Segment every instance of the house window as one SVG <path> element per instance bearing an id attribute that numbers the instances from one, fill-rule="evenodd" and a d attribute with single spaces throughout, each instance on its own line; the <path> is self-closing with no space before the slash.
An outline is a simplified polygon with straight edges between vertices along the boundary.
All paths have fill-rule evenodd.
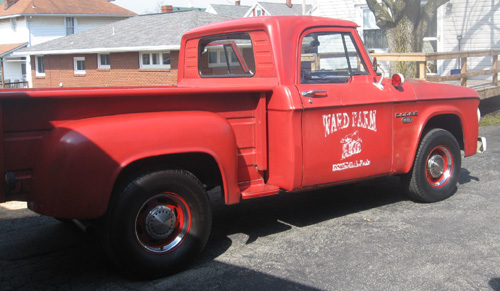
<path id="1" fill-rule="evenodd" d="M 98 57 L 98 68 L 101 69 L 110 69 L 110 54 L 99 54 Z"/>
<path id="2" fill-rule="evenodd" d="M 26 80 L 27 73 L 26 69 L 26 65 L 27 64 L 23 63 L 21 65 L 21 73 L 23 77 L 23 80 Z"/>
<path id="3" fill-rule="evenodd" d="M 150 52 L 146 53 L 141 53 L 140 56 L 140 68 L 143 69 L 170 69 L 171 65 L 170 54 L 170 52 L 156 52 L 148 53 Z"/>
<path id="4" fill-rule="evenodd" d="M 226 46 L 226 49 L 222 46 L 217 47 L 216 45 L 213 49 L 215 51 L 210 51 L 208 56 L 209 60 L 208 61 L 208 65 L 210 68 L 217 67 L 226 67 L 228 63 L 233 66 L 238 66 L 239 64 L 238 59 L 233 49 Z M 229 61 L 229 62 L 226 61 L 226 52 L 228 53 Z"/>
<path id="5" fill-rule="evenodd" d="M 422 53 L 434 53 L 438 51 L 437 47 L 438 43 L 437 30 L 437 13 L 435 13 L 433 18 L 429 24 L 426 31 L 424 35 L 423 42 Z M 427 61 L 426 66 L 427 74 L 437 74 L 438 64 L 437 59 L 432 61 Z"/>
<path id="6" fill-rule="evenodd" d="M 65 18 L 66 34 L 67 36 L 75 33 L 75 18 L 73 17 L 67 17 Z"/>
<path id="7" fill-rule="evenodd" d="M 35 67 L 36 65 L 36 76 L 45 76 L 44 59 L 44 57 L 42 56 L 36 56 Z"/>
<path id="8" fill-rule="evenodd" d="M 171 63 L 170 56 L 170 52 L 166 53 L 162 53 L 162 63 L 165 67 L 166 66 L 170 67 Z"/>
<path id="9" fill-rule="evenodd" d="M 12 18 L 11 21 L 11 27 L 14 32 L 16 31 L 17 27 L 17 20 L 16 18 Z"/>
<path id="10" fill-rule="evenodd" d="M 86 74 L 85 65 L 85 58 L 83 57 L 75 57 L 74 60 L 74 73 L 77 74 Z"/>
<path id="11" fill-rule="evenodd" d="M 369 49 L 373 49 L 377 48 L 382 49 L 388 49 L 388 44 L 385 35 L 382 31 L 376 24 L 376 20 L 374 15 L 372 11 L 368 8 L 362 8 L 363 16 L 363 36 L 365 47 Z"/>

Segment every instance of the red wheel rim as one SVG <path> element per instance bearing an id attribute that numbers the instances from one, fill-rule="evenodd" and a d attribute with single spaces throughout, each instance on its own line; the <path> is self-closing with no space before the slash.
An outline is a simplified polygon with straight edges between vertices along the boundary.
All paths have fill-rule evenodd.
<path id="1" fill-rule="evenodd" d="M 189 233 L 191 222 L 191 214 L 188 206 L 184 199 L 174 193 L 162 193 L 147 200 L 141 207 L 135 219 L 135 236 L 140 246 L 148 252 L 157 253 L 165 253 L 174 249 L 182 243 Z"/>
<path id="2" fill-rule="evenodd" d="M 432 149 L 428 156 L 426 160 L 425 169 L 426 178 L 428 182 L 432 187 L 436 188 L 440 188 L 447 184 L 448 181 L 450 180 L 453 169 L 453 158 L 450 150 L 446 146 L 440 145 Z"/>

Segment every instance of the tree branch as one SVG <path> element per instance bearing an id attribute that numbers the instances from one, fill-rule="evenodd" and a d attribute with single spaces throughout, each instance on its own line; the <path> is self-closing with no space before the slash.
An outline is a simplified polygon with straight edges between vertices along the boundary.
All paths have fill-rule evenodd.
<path id="1" fill-rule="evenodd" d="M 393 18 L 389 12 L 389 7 L 388 6 L 384 7 L 376 0 L 366 0 L 369 8 L 374 14 L 376 19 L 376 23 L 382 30 L 395 26 L 395 23 Z"/>

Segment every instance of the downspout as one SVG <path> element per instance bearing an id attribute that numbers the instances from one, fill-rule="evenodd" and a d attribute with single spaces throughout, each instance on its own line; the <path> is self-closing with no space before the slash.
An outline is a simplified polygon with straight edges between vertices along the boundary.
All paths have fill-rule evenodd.
<path id="1" fill-rule="evenodd" d="M 27 55 L 26 58 L 26 71 L 28 86 L 26 87 L 31 88 L 32 88 L 33 84 L 32 65 L 31 60 L 31 55 Z M 26 19 L 28 31 L 29 38 L 28 47 L 31 47 L 31 22 L 32 16 L 28 16 L 30 17 L 26 17 Z M 33 2 L 33 6 L 34 8 L 34 4 Z"/>
<path id="2" fill-rule="evenodd" d="M 30 23 L 31 23 L 32 16 L 28 16 L 30 17 L 26 17 L 27 26 L 28 30 L 28 47 L 31 47 L 31 27 Z"/>
<path id="3" fill-rule="evenodd" d="M 1 80 L 1 88 L 3 89 L 5 85 L 4 80 L 4 73 L 3 58 L 0 58 L 0 64 Z"/>

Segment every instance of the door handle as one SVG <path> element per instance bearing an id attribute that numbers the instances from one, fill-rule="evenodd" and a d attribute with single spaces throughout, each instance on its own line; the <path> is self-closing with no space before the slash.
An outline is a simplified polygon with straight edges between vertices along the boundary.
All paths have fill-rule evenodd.
<path id="1" fill-rule="evenodd" d="M 327 91 L 325 90 L 312 90 L 308 91 L 302 91 L 302 95 L 305 97 L 326 97 L 327 95 Z"/>

